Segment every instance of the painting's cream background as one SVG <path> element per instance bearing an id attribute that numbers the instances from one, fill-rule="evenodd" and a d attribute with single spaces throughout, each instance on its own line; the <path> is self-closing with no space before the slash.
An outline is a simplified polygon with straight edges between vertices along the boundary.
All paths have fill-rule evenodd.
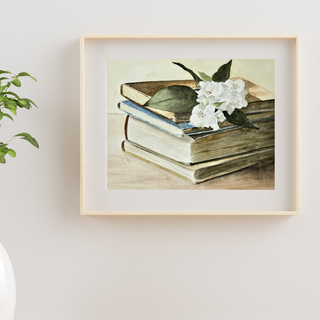
<path id="1" fill-rule="evenodd" d="M 180 62 L 199 75 L 198 71 L 204 72 L 210 76 L 216 72 L 220 66 L 229 61 L 229 59 L 220 59 L 214 60 L 196 59 L 192 60 L 188 59 L 156 60 L 152 59 L 137 60 L 123 59 L 107 60 L 107 108 L 109 113 L 118 113 L 117 103 L 121 100 L 125 99 L 120 94 L 120 85 L 127 82 L 186 79 L 192 79 L 191 75 L 178 66 L 175 65 L 171 62 Z M 243 77 L 261 86 L 274 93 L 275 89 L 274 73 L 275 69 L 275 61 L 272 59 L 233 59 L 230 77 Z"/>
<path id="2" fill-rule="evenodd" d="M 180 319 L 197 320 L 215 319 L 224 320 L 312 320 L 320 318 L 320 261 L 319 156 L 320 117 L 318 84 L 320 69 L 318 59 L 320 48 L 319 4 L 313 0 L 298 1 L 278 0 L 257 3 L 251 0 L 235 1 L 220 1 L 204 0 L 200 3 L 177 0 L 162 0 L 156 6 L 145 0 L 128 1 L 75 0 L 65 1 L 16 0 L 2 2 L 1 29 L 1 68 L 16 72 L 27 71 L 38 79 L 37 83 L 25 78 L 19 92 L 35 101 L 40 109 L 20 110 L 14 122 L 4 119 L 0 129 L 1 141 L 18 132 L 31 132 L 41 144 L 38 151 L 24 141 L 15 141 L 13 147 L 17 152 L 17 157 L 0 166 L 0 240 L 11 257 L 17 280 L 17 306 L 15 320 L 141 320 Z M 302 182 L 301 186 L 302 214 L 297 217 L 228 217 L 224 216 L 172 217 L 87 217 L 79 215 L 79 40 L 81 33 L 175 33 L 194 34 L 198 32 L 224 34 L 240 33 L 271 34 L 302 33 L 302 89 L 301 138 Z M 222 200 L 212 197 L 214 203 Z"/>

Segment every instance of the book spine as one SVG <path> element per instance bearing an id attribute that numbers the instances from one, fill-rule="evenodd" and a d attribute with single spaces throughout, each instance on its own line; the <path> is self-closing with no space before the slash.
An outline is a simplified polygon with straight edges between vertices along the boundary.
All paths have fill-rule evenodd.
<path id="1" fill-rule="evenodd" d="M 125 121 L 124 127 L 124 131 L 125 139 L 128 140 L 128 124 L 130 116 L 128 115 L 127 114 Z"/>
<path id="2" fill-rule="evenodd" d="M 178 125 L 172 121 L 169 120 L 159 115 L 158 115 L 147 109 L 137 105 L 130 101 L 125 101 L 118 104 L 118 108 L 125 113 L 130 116 L 144 122 L 170 134 L 176 136 L 180 137 L 184 134 L 182 129 L 178 126 L 183 126 L 182 124 Z M 187 126 L 190 127 L 192 126 Z"/>

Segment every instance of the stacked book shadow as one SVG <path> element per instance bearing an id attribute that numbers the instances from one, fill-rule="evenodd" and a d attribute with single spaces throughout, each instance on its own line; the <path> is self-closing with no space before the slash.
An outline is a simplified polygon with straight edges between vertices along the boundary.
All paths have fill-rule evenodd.
<path id="1" fill-rule="evenodd" d="M 274 97 L 272 93 L 245 80 L 249 93 L 247 98 L 249 102 L 247 107 L 242 109 L 250 122 L 260 129 L 259 130 L 233 125 L 226 121 L 220 123 L 220 129 L 215 131 L 208 128 L 198 128 L 191 125 L 188 120 L 191 114 L 173 114 L 145 107 L 143 105 L 155 91 L 165 86 L 172 85 L 173 81 L 166 81 L 125 84 L 121 86 L 121 94 L 129 100 L 120 102 L 118 106 L 127 115 L 124 126 L 125 139 L 122 143 L 122 150 L 131 155 L 157 166 L 194 183 L 198 183 L 236 171 L 274 158 Z M 186 85 L 193 86 L 192 81 L 186 80 Z M 151 92 L 147 89 L 152 88 Z"/>

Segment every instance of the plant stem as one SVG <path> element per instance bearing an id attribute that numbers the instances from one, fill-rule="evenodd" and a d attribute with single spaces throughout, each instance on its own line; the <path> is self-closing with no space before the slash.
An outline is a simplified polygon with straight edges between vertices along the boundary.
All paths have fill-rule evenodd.
<path id="1" fill-rule="evenodd" d="M 13 137 L 4 144 L 9 144 L 10 142 L 16 138 L 18 137 Z"/>

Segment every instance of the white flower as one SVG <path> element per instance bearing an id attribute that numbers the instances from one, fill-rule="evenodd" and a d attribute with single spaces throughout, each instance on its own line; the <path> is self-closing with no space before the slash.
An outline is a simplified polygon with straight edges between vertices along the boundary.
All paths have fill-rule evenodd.
<path id="1" fill-rule="evenodd" d="M 199 82 L 200 88 L 197 94 L 197 102 L 200 103 L 193 108 L 190 120 L 190 124 L 199 127 L 210 127 L 216 130 L 220 129 L 219 128 L 218 122 L 222 122 L 226 119 L 222 111 L 227 111 L 230 116 L 236 108 L 240 109 L 247 106 L 247 102 L 245 98 L 248 92 L 243 81 L 239 79 L 235 81 L 229 80 L 223 83 L 221 82 Z M 215 103 L 222 103 L 220 105 Z"/>
<path id="2" fill-rule="evenodd" d="M 224 89 L 222 85 L 222 83 L 218 82 L 210 81 L 212 82 L 201 82 L 199 83 L 200 87 L 200 89 L 197 93 L 198 97 L 197 102 L 201 103 L 205 105 L 210 104 L 212 104 L 219 101 L 219 96 L 223 93 Z"/>
<path id="3" fill-rule="evenodd" d="M 240 109 L 247 106 L 246 96 L 248 92 L 245 86 L 245 84 L 241 79 L 235 80 L 237 81 L 228 80 L 222 84 L 224 91 L 219 97 L 220 101 L 224 101 L 224 103 L 220 106 L 220 110 L 227 111 L 230 116 L 233 112 L 234 112 L 235 108 Z"/>
<path id="4" fill-rule="evenodd" d="M 223 83 L 222 84 L 224 91 L 235 91 L 242 94 L 247 94 L 247 92 L 244 81 L 240 79 L 234 81 L 229 79 Z"/>
<path id="5" fill-rule="evenodd" d="M 247 102 L 245 98 L 239 93 L 235 91 L 225 91 L 220 97 L 222 102 L 223 101 L 225 102 L 218 108 L 223 111 L 227 111 L 230 116 L 233 112 L 234 112 L 235 108 L 240 109 L 247 106 Z"/>
<path id="6" fill-rule="evenodd" d="M 223 113 L 220 109 L 217 109 L 215 113 L 216 116 L 219 122 L 222 122 L 226 120 L 226 119 Z"/>
<path id="7" fill-rule="evenodd" d="M 190 118 L 190 124 L 195 126 L 198 127 L 210 127 L 215 130 L 218 130 L 219 128 L 218 122 L 221 122 L 225 120 L 225 118 L 221 110 L 216 110 L 215 106 L 214 106 L 210 104 L 205 105 L 201 104 L 198 104 L 193 108 L 191 117 Z"/>

